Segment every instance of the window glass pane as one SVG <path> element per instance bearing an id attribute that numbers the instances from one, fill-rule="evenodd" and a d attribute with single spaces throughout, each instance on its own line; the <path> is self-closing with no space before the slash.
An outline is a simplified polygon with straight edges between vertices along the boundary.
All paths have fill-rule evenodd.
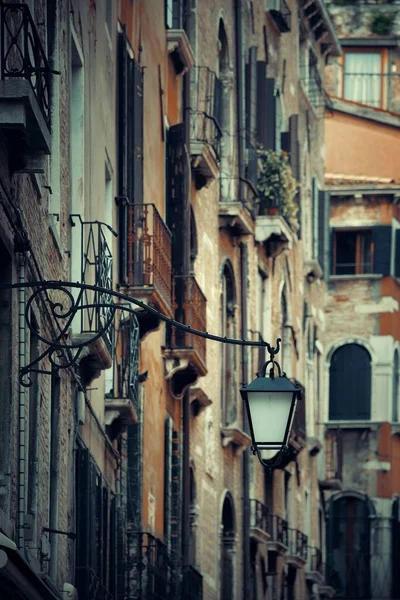
<path id="1" fill-rule="evenodd" d="M 360 231 L 335 231 L 335 258 L 334 273 L 338 275 L 363 274 L 372 272 L 372 230 L 364 230 Z"/>
<path id="2" fill-rule="evenodd" d="M 381 104 L 381 57 L 380 53 L 350 53 L 345 53 L 344 74 L 344 98 L 350 100 L 364 104 L 379 107 Z"/>
<path id="3" fill-rule="evenodd" d="M 330 369 L 329 420 L 369 420 L 371 412 L 371 360 L 368 351 L 362 346 L 355 344 L 346 344 L 335 351 L 332 357 Z"/>

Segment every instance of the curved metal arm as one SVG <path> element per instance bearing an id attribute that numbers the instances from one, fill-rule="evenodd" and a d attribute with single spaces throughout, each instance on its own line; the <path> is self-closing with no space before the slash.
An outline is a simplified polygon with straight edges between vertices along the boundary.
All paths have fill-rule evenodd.
<path id="1" fill-rule="evenodd" d="M 266 377 L 266 372 L 268 365 L 272 365 L 269 372 L 269 377 L 274 378 L 275 374 L 274 369 L 277 368 L 279 377 L 286 375 L 282 372 L 281 368 L 278 362 L 274 360 L 275 355 L 279 353 L 280 349 L 281 338 L 277 338 L 276 347 L 272 347 L 269 343 L 266 344 L 268 352 L 270 356 L 269 360 L 265 362 L 261 369 L 261 372 L 256 375 L 259 377 Z"/>
<path id="2" fill-rule="evenodd" d="M 251 446 L 251 450 L 253 455 L 257 455 L 259 462 L 267 469 L 272 470 L 276 468 L 279 468 L 283 460 L 283 458 L 289 454 L 289 450 L 288 446 L 283 446 L 278 450 L 277 455 L 270 459 L 266 459 L 262 458 L 260 451 L 257 446 Z"/>
<path id="3" fill-rule="evenodd" d="M 20 374 L 20 382 L 26 386 L 32 385 L 28 374 L 33 371 L 44 373 L 49 372 L 36 368 L 40 361 L 48 356 L 53 367 L 57 369 L 70 367 L 76 362 L 84 346 L 92 343 L 107 333 L 113 322 L 116 311 L 120 310 L 137 315 L 132 304 L 185 332 L 207 339 L 227 344 L 257 347 L 266 347 L 271 359 L 264 367 L 271 362 L 277 365 L 273 358 L 279 351 L 280 338 L 275 349 L 266 342 L 224 337 L 204 331 L 198 330 L 164 315 L 163 313 L 139 300 L 124 293 L 100 286 L 77 282 L 59 281 L 36 281 L 0 285 L 0 289 L 12 289 L 29 288 L 33 290 L 26 304 L 25 311 L 26 324 L 33 334 L 47 346 L 43 353 L 23 369 Z M 99 307 L 110 309 L 106 320 L 97 331 L 92 331 L 92 337 L 83 341 L 68 340 L 68 332 L 77 313 Z M 31 311 L 33 303 L 39 299 L 46 304 L 51 316 L 58 325 L 58 332 L 54 339 L 47 339 L 31 321 Z M 52 301 L 48 292 L 53 290 L 65 295 L 67 306 L 59 300 Z M 96 303 L 84 302 L 88 298 L 87 292 L 96 292 L 103 302 Z M 75 298 L 71 289 L 79 290 Z"/>

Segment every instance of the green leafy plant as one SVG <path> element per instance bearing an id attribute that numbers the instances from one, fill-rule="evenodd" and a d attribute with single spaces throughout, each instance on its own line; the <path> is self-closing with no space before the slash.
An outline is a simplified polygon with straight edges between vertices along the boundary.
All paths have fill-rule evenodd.
<path id="1" fill-rule="evenodd" d="M 288 154 L 285 151 L 277 152 L 262 149 L 258 149 L 257 153 L 258 157 L 258 171 L 257 188 L 260 199 L 260 210 L 261 214 L 271 213 L 279 211 L 286 219 L 294 230 L 297 230 L 299 226 L 297 216 L 298 210 L 298 206 L 295 200 L 297 185 L 290 166 Z"/>
<path id="2" fill-rule="evenodd" d="M 395 17 L 396 13 L 387 13 L 387 14 L 375 11 L 372 16 L 370 27 L 371 32 L 380 35 L 390 35 L 392 32 Z"/>

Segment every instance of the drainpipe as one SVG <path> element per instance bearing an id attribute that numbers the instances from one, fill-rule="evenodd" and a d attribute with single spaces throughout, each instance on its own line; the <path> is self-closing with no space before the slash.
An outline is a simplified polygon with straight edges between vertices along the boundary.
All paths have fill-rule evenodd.
<path id="1" fill-rule="evenodd" d="M 245 130 L 243 98 L 244 83 L 243 66 L 243 37 L 242 14 L 242 0 L 235 0 L 235 22 L 236 44 L 236 70 L 237 74 L 236 81 L 237 113 L 238 148 L 238 165 L 239 187 L 239 200 L 242 201 L 243 197 L 243 181 L 245 178 L 244 151 L 244 145 L 245 139 L 244 132 Z"/>
<path id="2" fill-rule="evenodd" d="M 244 451 L 243 455 L 243 598 L 251 598 L 251 592 L 250 583 L 251 579 L 250 558 L 250 501 L 249 494 L 250 490 L 249 463 L 251 459 L 249 452 Z M 246 340 L 248 327 L 247 296 L 248 266 L 248 249 L 246 244 L 240 243 L 240 253 L 241 313 L 241 338 Z M 241 366 L 242 384 L 247 383 L 248 371 L 248 351 L 246 347 L 242 345 L 241 350 Z M 249 431 L 246 412 L 243 405 L 242 409 L 243 427 L 245 433 Z"/>
<path id="3" fill-rule="evenodd" d="M 26 388 L 19 382 L 19 426 L 18 435 L 19 457 L 18 482 L 18 548 L 23 554 L 24 548 L 24 530 L 26 503 L 26 403 Z M 24 287 L 21 287 L 18 293 L 19 297 L 19 373 L 26 365 L 26 329 L 25 318 L 26 292 Z M 25 283 L 26 267 L 26 254 L 19 254 L 19 283 Z"/>
<path id="4" fill-rule="evenodd" d="M 189 565 L 190 523 L 190 443 L 189 439 L 190 425 L 190 407 L 189 392 L 188 390 L 183 394 L 182 405 L 182 433 L 183 437 L 182 444 L 182 542 L 183 566 Z M 190 70 L 184 74 L 183 81 L 183 115 L 185 142 L 188 163 L 187 186 L 185 202 L 184 259 L 183 267 L 184 271 L 184 276 L 188 278 L 190 271 L 190 252 L 191 242 L 190 238 L 191 198 L 191 182 L 190 119 L 191 112 L 190 99 Z M 187 33 L 190 29 L 190 4 L 189 0 L 184 0 L 183 5 L 183 28 Z"/>

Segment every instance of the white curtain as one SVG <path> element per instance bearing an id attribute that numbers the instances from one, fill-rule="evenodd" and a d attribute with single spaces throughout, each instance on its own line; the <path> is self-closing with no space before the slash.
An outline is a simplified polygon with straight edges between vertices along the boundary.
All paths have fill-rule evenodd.
<path id="1" fill-rule="evenodd" d="M 381 107 L 381 55 L 378 53 L 370 53 L 345 53 L 345 60 L 344 83 L 344 98 L 350 100 L 371 106 Z"/>

